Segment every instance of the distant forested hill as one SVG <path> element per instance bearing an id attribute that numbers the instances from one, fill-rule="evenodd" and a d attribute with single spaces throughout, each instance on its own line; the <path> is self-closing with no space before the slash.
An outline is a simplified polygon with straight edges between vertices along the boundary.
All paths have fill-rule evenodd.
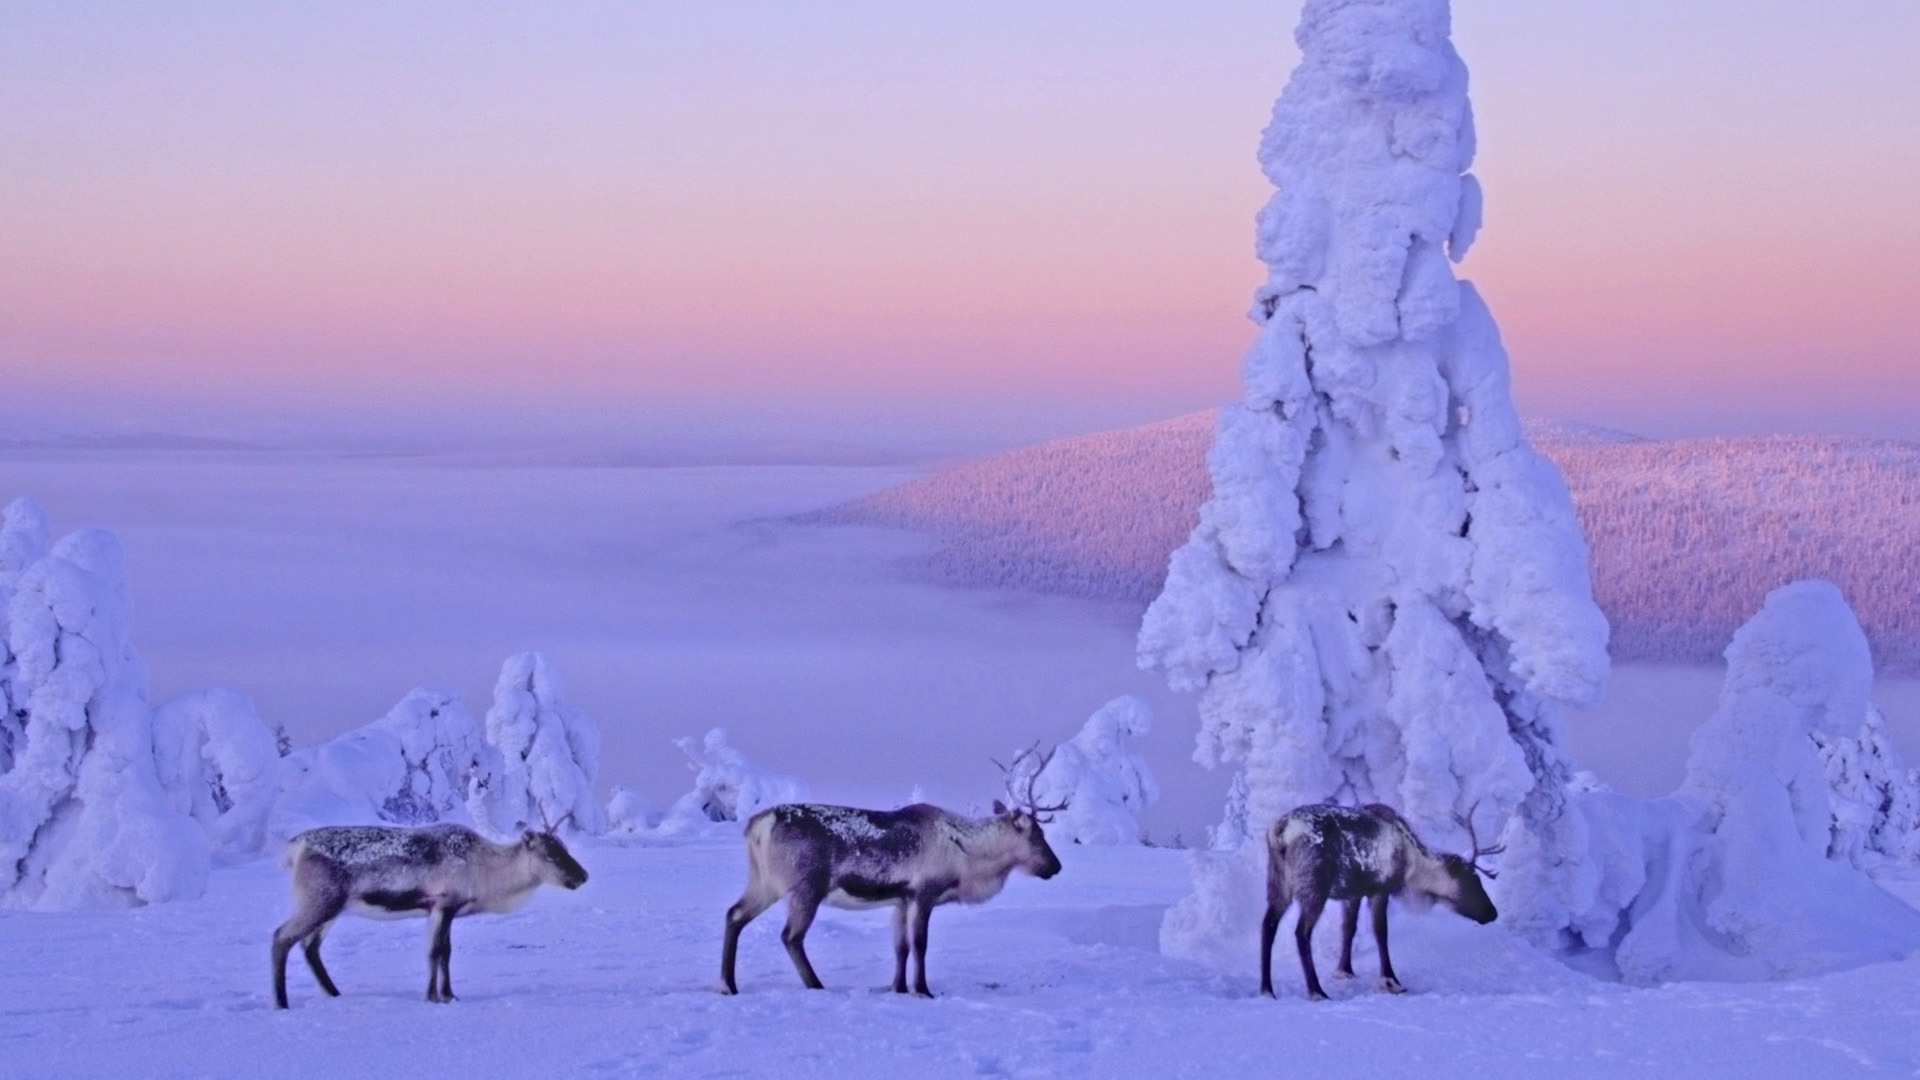
<path id="1" fill-rule="evenodd" d="M 1883 668 L 1920 670 L 1920 444 L 1841 437 L 1773 436 L 1653 441 L 1582 425 L 1541 423 L 1528 429 L 1535 446 L 1560 465 L 1591 546 L 1596 596 L 1613 624 L 1616 659 L 1713 659 L 1772 587 L 1798 578 L 1823 577 L 1840 585 L 1869 633 Z M 1147 602 L 1159 591 L 1169 552 L 1187 537 L 1209 486 L 1204 460 L 1213 429 L 1210 412 L 1145 426 L 1056 441 L 958 465 L 814 516 L 814 520 L 913 529 L 940 542 L 920 569 L 945 582 Z"/>

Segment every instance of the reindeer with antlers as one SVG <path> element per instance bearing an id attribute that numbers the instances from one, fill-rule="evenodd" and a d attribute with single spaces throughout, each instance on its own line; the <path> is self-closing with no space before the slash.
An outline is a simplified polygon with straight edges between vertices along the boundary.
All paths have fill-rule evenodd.
<path id="1" fill-rule="evenodd" d="M 1052 753 L 1024 776 L 1024 789 L 1012 808 L 996 800 L 991 817 L 973 818 L 921 803 L 886 812 L 817 804 L 784 804 L 756 814 L 745 827 L 751 876 L 742 898 L 727 912 L 721 967 L 722 991 L 736 994 L 735 964 L 739 935 L 746 925 L 783 896 L 787 901 L 787 922 L 781 937 L 805 987 L 823 988 L 804 950 L 804 938 L 822 903 L 845 908 L 893 907 L 895 954 L 893 992 L 906 994 L 909 951 L 915 960 L 913 993 L 930 998 L 926 975 L 929 920 L 933 907 L 954 902 L 981 904 L 999 893 L 1016 867 L 1045 880 L 1058 873 L 1062 865 L 1045 839 L 1042 824 L 1066 805 L 1041 806 L 1033 799 L 1033 783 Z"/>
<path id="2" fill-rule="evenodd" d="M 1482 857 L 1498 854 L 1504 847 L 1482 847 L 1470 816 L 1456 816 L 1475 848 L 1472 857 L 1430 853 L 1397 811 L 1380 803 L 1357 808 L 1323 804 L 1297 808 L 1276 821 L 1269 834 L 1268 904 L 1262 926 L 1260 993 L 1273 997 L 1272 951 L 1280 919 L 1290 903 L 1300 904 L 1295 936 L 1309 999 L 1326 1000 L 1311 952 L 1311 934 L 1328 899 L 1343 901 L 1342 946 L 1336 977 L 1352 978 L 1352 946 L 1357 928 L 1360 899 L 1367 898 L 1379 955 L 1381 988 L 1393 994 L 1405 991 L 1392 969 L 1388 946 L 1387 901 L 1394 896 L 1420 903 L 1439 901 L 1479 924 L 1491 923 L 1498 914 L 1479 877 L 1496 875 L 1478 863 Z"/>

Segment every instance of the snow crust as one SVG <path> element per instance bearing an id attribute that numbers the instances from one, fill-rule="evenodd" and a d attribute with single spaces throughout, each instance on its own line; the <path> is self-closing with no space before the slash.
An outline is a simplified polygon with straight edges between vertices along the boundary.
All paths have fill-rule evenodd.
<path id="1" fill-rule="evenodd" d="M 583 711 L 565 702 L 559 676 L 551 663 L 537 651 L 511 656 L 503 665 L 485 724 L 486 739 L 498 756 L 497 776 L 480 775 L 488 789 L 481 797 L 487 826 L 497 833 L 510 834 L 525 828 L 567 826 L 577 832 L 598 833 L 607 826 L 592 787 L 599 767 L 599 731 Z"/>
<path id="2" fill-rule="evenodd" d="M 1472 814 L 1484 836 L 1513 817 L 1502 913 L 1541 940 L 1565 926 L 1587 840 L 1563 793 L 1569 771 L 1558 748 L 1562 706 L 1594 703 L 1607 683 L 1606 624 L 1591 596 L 1585 545 L 1560 475 L 1526 443 L 1510 399 L 1506 358 L 1490 313 L 1472 288 L 1451 275 L 1480 225 L 1482 193 L 1466 174 L 1475 150 L 1465 68 L 1452 48 L 1446 0 L 1308 0 L 1296 36 L 1302 55 L 1263 137 L 1259 160 L 1277 190 L 1257 219 L 1256 250 L 1269 269 L 1249 314 L 1261 328 L 1242 365 L 1243 400 L 1222 408 L 1208 464 L 1213 491 L 1188 542 L 1172 554 L 1165 588 L 1143 618 L 1138 656 L 1177 689 L 1200 691 L 1199 761 L 1237 765 L 1245 777 L 1244 819 L 1216 835 L 1256 838 L 1285 810 L 1326 799 L 1394 804 L 1430 844 L 1463 847 L 1459 818 Z M 1174 955 L 1220 957 L 1237 951 L 1259 911 L 1265 851 L 1250 841 L 1231 851 L 1195 853 L 1196 894 L 1169 914 L 1162 943 Z"/>
<path id="3" fill-rule="evenodd" d="M 1016 801 L 1027 793 L 1029 780 L 1035 801 L 1042 805 L 1066 804 L 1064 809 L 1055 813 L 1045 829 L 1051 841 L 1093 845 L 1134 844 L 1142 840 L 1140 815 L 1157 802 L 1161 793 L 1146 760 L 1127 746 L 1130 739 L 1147 734 L 1154 718 L 1149 704 L 1134 695 L 1125 695 L 1110 701 L 1094 713 L 1072 739 L 1056 746 L 1041 768 L 1041 755 L 1025 751 L 1010 764 L 1006 787 Z"/>

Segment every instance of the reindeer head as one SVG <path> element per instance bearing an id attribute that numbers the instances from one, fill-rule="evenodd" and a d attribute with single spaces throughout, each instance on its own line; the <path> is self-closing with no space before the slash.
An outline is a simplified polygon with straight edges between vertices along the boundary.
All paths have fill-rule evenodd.
<path id="1" fill-rule="evenodd" d="M 1455 815 L 1455 819 L 1467 833 L 1473 846 L 1472 855 L 1466 857 L 1450 854 L 1441 855 L 1440 859 L 1448 875 L 1457 887 L 1457 897 L 1447 898 L 1447 902 L 1460 914 L 1482 924 L 1493 922 L 1498 913 L 1481 880 L 1482 874 L 1488 879 L 1497 879 L 1497 872 L 1481 864 L 1480 859 L 1504 852 L 1504 845 L 1483 846 L 1478 839 L 1473 820 L 1473 810 L 1477 810 L 1477 804 L 1465 815 Z"/>
<path id="2" fill-rule="evenodd" d="M 1004 782 L 1011 806 L 997 799 L 992 806 L 997 820 L 1015 838 L 1020 850 L 1019 865 L 1044 881 L 1061 871 L 1061 863 L 1046 839 L 1042 826 L 1053 814 L 1066 808 L 1066 800 L 1053 805 L 1043 805 L 1038 802 L 1034 789 L 1039 776 L 1051 761 L 1054 751 L 1040 755 L 1037 744 L 1015 756 L 1010 766 L 994 762 L 1006 776 Z"/>
<path id="3" fill-rule="evenodd" d="M 558 823 L 547 822 L 544 808 L 539 808 L 545 827 L 541 830 L 528 829 L 523 832 L 521 845 L 533 858 L 537 875 L 543 882 L 573 890 L 585 883 L 589 874 L 573 857 L 557 835 Z"/>

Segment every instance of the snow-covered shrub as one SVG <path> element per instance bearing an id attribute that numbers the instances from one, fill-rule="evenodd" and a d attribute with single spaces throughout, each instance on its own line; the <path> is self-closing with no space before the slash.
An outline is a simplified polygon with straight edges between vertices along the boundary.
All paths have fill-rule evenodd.
<path id="1" fill-rule="evenodd" d="M 1880 710 L 1870 705 L 1864 724 L 1855 736 L 1836 736 L 1816 732 L 1812 735 L 1824 762 L 1832 808 L 1832 832 L 1828 854 L 1864 866 L 1877 856 L 1907 862 L 1920 861 L 1920 770 L 1910 769 L 1892 745 Z"/>
<path id="2" fill-rule="evenodd" d="M 146 671 L 128 643 L 131 618 L 122 548 L 111 532 L 84 530 L 69 535 L 18 574 L 8 608 L 9 694 L 23 721 L 15 737 L 10 768 L 0 778 L 0 895 L 8 905 L 47 908 L 134 904 L 200 896 L 206 886 L 211 856 L 207 834 L 170 804 L 157 776 L 151 713 L 145 701 Z M 8 513 L 10 558 L 33 548 L 13 530 L 22 522 L 44 534 L 44 521 L 29 504 L 15 503 Z"/>
<path id="3" fill-rule="evenodd" d="M 198 821 L 221 853 L 236 856 L 260 851 L 264 843 L 268 816 L 279 793 L 280 752 L 276 732 L 259 717 L 250 699 L 237 689 L 221 687 L 185 694 L 157 708 L 153 715 L 154 754 L 159 779 L 174 808 Z"/>
<path id="4" fill-rule="evenodd" d="M 497 757 L 482 737 L 480 728 L 454 693 L 424 687 L 413 690 L 383 717 L 318 746 L 298 750 L 284 760 L 281 770 L 281 792 L 269 817 L 269 834 L 279 840 L 308 828 L 333 824 L 422 824 L 441 821 L 470 822 L 476 817 L 469 809 L 470 792 L 490 790 L 496 783 Z"/>
<path id="5" fill-rule="evenodd" d="M 542 654 L 529 651 L 509 658 L 502 668 L 485 724 L 486 738 L 499 757 L 499 773 L 481 780 L 483 790 L 476 792 L 476 816 L 487 815 L 483 825 L 505 835 L 530 827 L 556 827 L 566 824 L 578 832 L 599 833 L 606 827 L 591 787 L 598 769 L 599 735 L 591 720 L 580 710 L 564 701 L 558 673 Z"/>
<path id="6" fill-rule="evenodd" d="M 693 789 L 680 797 L 666 812 L 659 828 L 668 831 L 679 831 L 720 822 L 742 822 L 764 808 L 804 799 L 804 785 L 790 777 L 768 772 L 756 766 L 728 742 L 724 730 L 715 727 L 698 743 L 688 736 L 676 740 L 695 776 Z"/>
<path id="7" fill-rule="evenodd" d="M 1128 694 L 1111 701 L 1095 712 L 1072 740 L 1056 746 L 1049 757 L 1026 751 L 1014 759 L 1008 770 L 1007 785 L 1009 792 L 1024 796 L 1030 789 L 1035 801 L 1043 805 L 1066 804 L 1046 828 L 1051 841 L 1087 844 L 1132 844 L 1141 842 L 1140 815 L 1159 799 L 1159 790 L 1145 759 L 1125 746 L 1127 737 L 1145 734 L 1151 728 L 1152 708 L 1139 698 Z"/>
<path id="8" fill-rule="evenodd" d="M 608 833 L 620 836 L 629 836 L 641 834 L 653 828 L 657 823 L 650 804 L 638 791 L 624 785 L 616 785 L 605 811 Z"/>
<path id="9" fill-rule="evenodd" d="M 1591 596 L 1585 547 L 1562 479 L 1526 442 L 1509 394 L 1507 360 L 1489 309 L 1448 264 L 1464 256 L 1480 223 L 1480 184 L 1467 172 L 1475 147 L 1465 67 L 1451 46 L 1447 0 L 1307 1 L 1296 36 L 1302 58 L 1275 107 L 1259 156 L 1277 191 L 1257 219 L 1255 248 L 1269 269 L 1250 312 L 1260 331 L 1242 363 L 1243 399 L 1221 409 L 1208 465 L 1213 491 L 1189 540 L 1171 556 L 1165 588 L 1143 618 L 1138 655 L 1179 690 L 1200 690 L 1199 761 L 1237 764 L 1246 776 L 1247 821 L 1234 831 L 1253 840 L 1289 808 L 1326 799 L 1393 804 L 1429 842 L 1460 850 L 1467 840 L 1455 817 L 1473 812 L 1482 835 L 1506 829 L 1515 868 L 1501 877 L 1503 915 L 1538 938 L 1565 925 L 1586 843 L 1564 794 L 1568 768 L 1558 747 L 1562 706 L 1597 701 L 1607 680 L 1606 624 Z M 1241 958 L 1255 930 L 1265 859 L 1258 842 L 1227 852 L 1197 852 L 1197 894 L 1169 913 L 1162 944 L 1175 955 Z"/>
<path id="10" fill-rule="evenodd" d="M 1827 768 L 1813 738 L 1857 737 L 1867 713 L 1872 670 L 1866 639 L 1837 589 L 1827 582 L 1803 581 L 1776 589 L 1726 649 L 1727 675 L 1719 707 L 1691 738 L 1687 775 L 1679 792 L 1648 803 L 1604 791 L 1575 794 L 1573 804 L 1591 836 L 1587 905 L 1569 923 L 1578 944 L 1610 960 L 1621 976 L 1638 983 L 1685 978 L 1752 979 L 1787 977 L 1904 956 L 1920 946 L 1920 912 L 1886 893 L 1844 858 L 1829 858 L 1835 824 Z"/>

